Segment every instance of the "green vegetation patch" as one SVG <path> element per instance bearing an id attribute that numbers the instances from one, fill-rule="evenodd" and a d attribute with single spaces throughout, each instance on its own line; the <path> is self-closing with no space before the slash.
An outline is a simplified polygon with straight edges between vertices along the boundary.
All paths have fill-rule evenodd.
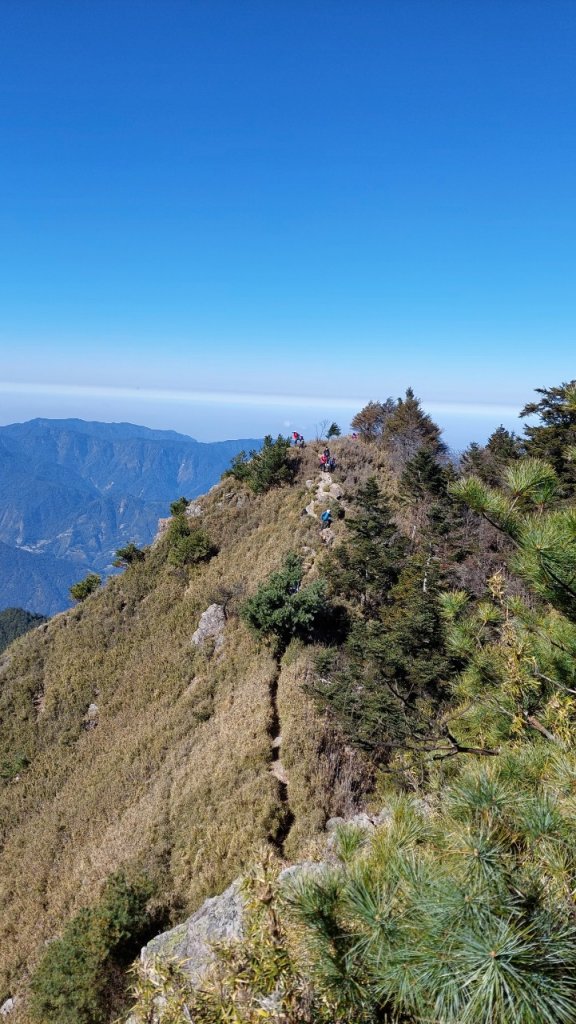
<path id="1" fill-rule="evenodd" d="M 50 943 L 31 980 L 31 1011 L 33 1018 L 42 1024 L 97 1024 L 109 1020 L 112 1006 L 121 1007 L 124 993 L 124 970 L 157 923 L 150 915 L 146 907 L 151 895 L 151 887 L 144 881 L 129 883 L 122 873 L 110 878 L 98 903 L 81 911 L 67 925 L 61 938 Z"/>

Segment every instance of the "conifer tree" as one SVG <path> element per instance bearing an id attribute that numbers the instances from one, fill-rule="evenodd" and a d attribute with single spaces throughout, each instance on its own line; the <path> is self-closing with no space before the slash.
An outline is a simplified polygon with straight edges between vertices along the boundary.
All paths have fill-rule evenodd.
<path id="1" fill-rule="evenodd" d="M 511 539 L 516 550 L 510 565 L 540 597 L 548 601 L 572 620 L 576 622 L 576 509 L 560 505 L 560 483 L 552 467 L 538 459 L 524 458 L 506 470 L 502 489 L 491 488 L 477 477 L 471 476 L 456 482 L 451 491 Z"/>
<path id="2" fill-rule="evenodd" d="M 222 476 L 231 476 L 238 480 L 246 483 L 254 493 L 263 493 L 274 487 L 292 481 L 295 472 L 296 462 L 290 454 L 291 445 L 290 438 L 286 438 L 279 434 L 275 441 L 271 435 L 266 435 L 261 450 L 252 450 L 248 456 L 243 450 L 233 457 L 230 467 Z"/>
<path id="3" fill-rule="evenodd" d="M 322 705 L 329 707 L 350 740 L 364 749 L 378 762 L 387 760 L 392 750 L 427 734 L 444 695 L 443 679 L 448 669 L 444 648 L 443 627 L 437 597 L 439 578 L 438 568 L 427 550 L 416 552 L 407 559 L 408 544 L 399 534 L 393 520 L 390 508 L 374 478 L 370 478 L 356 496 L 357 515 L 345 520 L 350 537 L 330 555 L 325 569 L 332 594 L 345 597 L 353 606 L 352 626 L 346 644 L 332 665 L 321 658 L 323 668 L 314 689 Z"/>
<path id="4" fill-rule="evenodd" d="M 558 744 L 570 736 L 576 722 L 576 509 L 560 501 L 560 483 L 552 467 L 540 460 L 526 457 L 507 468 L 502 489 L 491 488 L 474 475 L 458 481 L 451 490 L 510 538 L 514 549 L 509 561 L 511 570 L 523 580 L 531 595 L 524 600 L 508 590 L 504 576 L 493 578 L 487 599 L 468 609 L 465 594 L 450 595 L 443 599 L 449 627 L 449 646 L 467 664 L 456 691 L 467 709 L 459 719 L 459 728 L 489 736 L 492 743 L 530 729 Z"/>
<path id="5" fill-rule="evenodd" d="M 325 572 L 332 593 L 356 602 L 364 614 L 370 616 L 386 601 L 389 590 L 398 577 L 406 547 L 394 522 L 389 504 L 381 491 L 375 478 L 371 476 L 355 497 L 355 515 L 345 519 L 345 525 L 349 535 L 346 541 L 335 549 L 325 564 Z"/>
<path id="6" fill-rule="evenodd" d="M 412 389 L 408 388 L 404 397 L 397 400 L 393 411 L 387 418 L 382 434 L 382 442 L 386 449 L 392 466 L 396 471 L 401 472 L 409 460 L 424 446 L 437 455 L 445 453 L 446 447 L 441 438 L 441 431 L 428 414 L 424 412 Z"/>
<path id="7" fill-rule="evenodd" d="M 538 401 L 529 402 L 520 413 L 521 417 L 537 416 L 540 422 L 534 425 L 528 424 L 524 427 L 525 439 L 525 449 L 530 456 L 542 459 L 549 463 L 572 493 L 576 485 L 576 467 L 569 454 L 570 448 L 576 445 L 576 379 L 556 387 L 535 389 L 541 397 Z"/>
<path id="8" fill-rule="evenodd" d="M 463 453 L 460 462 L 460 469 L 465 475 L 476 474 L 486 483 L 496 487 L 501 482 L 503 473 L 508 464 L 519 459 L 521 454 L 522 442 L 514 433 L 509 431 L 502 424 L 490 436 L 484 447 L 473 441 Z"/>
<path id="9" fill-rule="evenodd" d="M 406 464 L 400 477 L 399 486 L 400 493 L 410 500 L 421 501 L 428 501 L 432 498 L 438 498 L 445 497 L 447 492 L 447 482 L 445 470 L 439 465 L 436 454 L 428 448 L 421 448 Z"/>

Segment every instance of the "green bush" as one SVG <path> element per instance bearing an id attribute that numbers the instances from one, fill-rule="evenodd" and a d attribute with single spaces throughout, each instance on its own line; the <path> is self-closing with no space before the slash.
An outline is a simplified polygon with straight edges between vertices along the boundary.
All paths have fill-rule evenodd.
<path id="1" fill-rule="evenodd" d="M 190 503 L 190 500 L 183 496 L 171 503 L 170 508 L 171 515 L 175 517 L 180 516 L 185 514 L 187 508 Z"/>
<path id="2" fill-rule="evenodd" d="M 19 776 L 21 772 L 25 770 L 30 764 L 29 760 L 23 753 L 18 753 L 13 755 L 10 759 L 5 759 L 0 762 L 0 779 L 7 781 L 11 781 Z"/>
<path id="3" fill-rule="evenodd" d="M 279 435 L 274 442 L 270 434 L 264 438 L 263 446 L 260 451 L 252 450 L 248 457 L 245 452 L 240 452 L 234 457 L 230 468 L 225 472 L 224 476 L 232 476 L 236 479 L 246 483 L 256 493 L 262 493 L 268 491 L 271 487 L 290 482 L 293 478 L 296 464 L 294 459 L 290 457 L 290 439 Z"/>
<path id="4" fill-rule="evenodd" d="M 94 907 L 81 910 L 67 925 L 61 938 L 50 944 L 31 980 L 31 1012 L 34 1019 L 44 1024 L 99 1024 L 110 1019 L 111 992 L 123 988 L 122 970 L 133 958 L 142 942 L 147 938 L 152 922 L 147 910 L 151 889 L 147 883 L 129 884 L 122 873 L 110 877 L 100 900 Z"/>
<path id="5" fill-rule="evenodd" d="M 145 553 L 132 542 L 124 547 L 117 550 L 115 559 L 113 563 L 114 567 L 126 567 L 136 562 L 140 562 L 145 560 Z"/>
<path id="6" fill-rule="evenodd" d="M 96 574 L 88 574 L 85 578 L 70 587 L 70 594 L 73 599 L 80 602 L 86 599 L 87 597 L 98 589 L 101 583 L 101 577 Z"/>
<path id="7" fill-rule="evenodd" d="M 168 559 L 171 564 L 178 567 L 195 564 L 208 560 L 218 551 L 205 532 L 201 530 L 195 530 L 184 536 L 176 537 L 170 549 Z"/>
<path id="8" fill-rule="evenodd" d="M 206 532 L 199 528 L 192 527 L 190 520 L 181 512 L 173 518 L 168 530 L 168 561 L 172 566 L 183 567 L 208 560 L 217 552 L 217 548 L 211 541 Z"/>
<path id="9" fill-rule="evenodd" d="M 310 639 L 316 626 L 326 613 L 325 581 L 317 580 L 305 587 L 301 587 L 303 571 L 301 559 L 295 553 L 289 553 L 286 558 L 280 571 L 272 574 L 266 582 L 259 587 L 255 595 L 244 604 L 241 610 L 241 616 L 258 635 L 265 637 L 274 637 L 279 650 L 284 650 L 292 638 Z"/>

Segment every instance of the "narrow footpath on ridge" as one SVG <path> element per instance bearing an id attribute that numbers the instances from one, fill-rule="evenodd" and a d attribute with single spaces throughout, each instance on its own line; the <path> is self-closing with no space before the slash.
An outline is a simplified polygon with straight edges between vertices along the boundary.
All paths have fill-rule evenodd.
<path id="1" fill-rule="evenodd" d="M 290 805 L 289 794 L 289 779 L 281 759 L 282 749 L 282 731 L 277 698 L 281 666 L 280 659 L 277 659 L 275 671 L 269 683 L 270 718 L 268 730 L 271 747 L 270 773 L 277 782 L 277 794 L 280 807 L 280 819 L 275 830 L 268 838 L 281 857 L 284 857 L 286 841 L 294 823 L 295 817 Z M 330 500 L 342 501 L 343 491 L 339 484 L 335 483 L 330 473 L 320 471 L 313 500 L 305 511 L 314 518 L 318 518 L 318 509 L 326 506 Z M 333 537 L 332 530 L 323 531 L 322 539 L 331 541 Z"/>
<path id="2" fill-rule="evenodd" d="M 284 847 L 295 819 L 294 814 L 290 806 L 287 774 L 281 760 L 282 739 L 280 719 L 277 700 L 279 679 L 281 668 L 278 660 L 275 672 L 269 683 L 270 720 L 268 729 L 271 743 L 271 757 L 270 772 L 277 781 L 277 793 L 280 806 L 280 819 L 274 832 L 269 838 L 281 857 L 284 857 Z"/>

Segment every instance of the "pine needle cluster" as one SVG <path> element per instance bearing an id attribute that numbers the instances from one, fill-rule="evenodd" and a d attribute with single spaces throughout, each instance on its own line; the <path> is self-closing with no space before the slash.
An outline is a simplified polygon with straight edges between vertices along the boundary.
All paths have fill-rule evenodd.
<path id="1" fill-rule="evenodd" d="M 194 993 L 182 982 L 179 992 L 190 1018 L 200 1024 L 252 1024 L 264 1020 L 294 1024 L 356 1024 L 441 1022 L 448 1024 L 572 1024 L 576 1019 L 576 939 L 572 894 L 576 880 L 574 783 L 576 771 L 575 759 L 543 745 L 508 753 L 500 761 L 471 766 L 430 805 L 403 795 L 390 800 L 389 819 L 370 837 L 354 826 L 340 828 L 333 865 L 305 866 L 280 882 L 270 861 L 246 882 L 248 927 L 243 941 L 217 947 L 215 968 L 207 981 Z M 162 1024 L 173 1019 L 159 1015 Z"/>

